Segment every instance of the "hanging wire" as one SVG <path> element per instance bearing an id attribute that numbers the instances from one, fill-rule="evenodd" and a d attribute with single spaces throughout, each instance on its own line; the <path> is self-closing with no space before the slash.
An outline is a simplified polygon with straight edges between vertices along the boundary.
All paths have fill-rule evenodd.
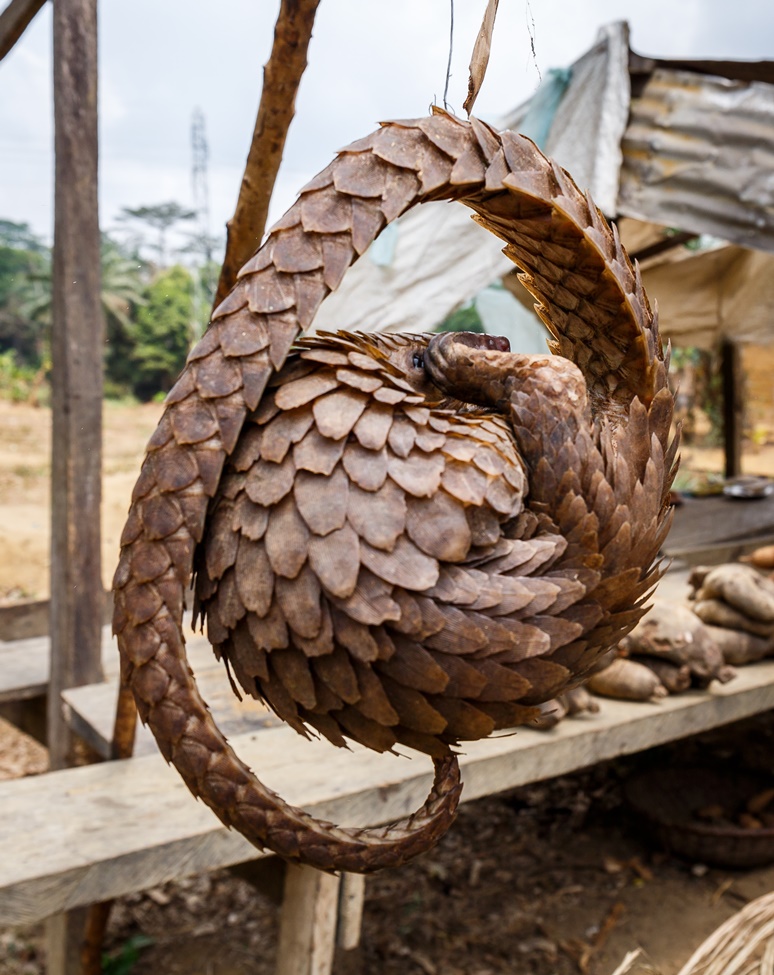
<path id="1" fill-rule="evenodd" d="M 535 22 L 531 7 L 530 0 L 526 0 L 525 12 L 533 62 L 538 75 L 539 81 L 542 82 L 542 76 L 536 55 L 535 38 Z"/>
<path id="2" fill-rule="evenodd" d="M 444 107 L 447 111 L 451 111 L 447 101 L 448 92 L 450 81 L 453 49 L 454 37 L 454 0 L 450 0 L 450 28 L 449 51 L 443 100 Z"/>

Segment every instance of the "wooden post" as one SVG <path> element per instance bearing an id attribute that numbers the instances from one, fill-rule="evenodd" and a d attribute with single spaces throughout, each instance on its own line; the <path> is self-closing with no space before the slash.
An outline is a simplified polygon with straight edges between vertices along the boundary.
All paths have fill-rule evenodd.
<path id="1" fill-rule="evenodd" d="M 337 875 L 326 874 L 309 867 L 288 864 L 286 869 L 284 895 L 280 923 L 276 969 L 276 975 L 330 975 L 335 951 L 340 879 Z"/>
<path id="2" fill-rule="evenodd" d="M 744 415 L 744 407 L 742 393 L 742 379 L 741 359 L 738 344 L 724 340 L 721 346 L 721 368 L 723 392 L 724 442 L 725 462 L 725 478 L 733 478 L 742 474 L 742 446 Z"/>
<path id="3" fill-rule="evenodd" d="M 273 188 L 281 161 L 289 127 L 294 115 L 296 94 L 307 63 L 307 53 L 319 0 L 282 0 L 275 27 L 274 43 L 270 57 L 264 68 L 264 83 L 253 136 L 234 215 L 227 225 L 227 244 L 214 304 L 218 305 L 235 284 L 239 270 L 259 246 L 263 235 Z"/>
<path id="4" fill-rule="evenodd" d="M 360 941 L 364 903 L 365 893 L 365 876 L 361 874 L 343 873 L 341 879 L 341 885 L 339 901 L 339 914 L 337 934 L 337 945 L 341 950 L 352 951 L 359 945 Z"/>
<path id="5" fill-rule="evenodd" d="M 11 50 L 29 24 L 47 0 L 11 0 L 0 14 L 0 61 Z"/>
<path id="6" fill-rule="evenodd" d="M 52 390 L 53 438 L 52 463 L 51 631 L 51 671 L 49 693 L 49 731 L 52 768 L 67 764 L 71 738 L 63 719 L 59 696 L 63 689 L 102 680 L 101 637 L 103 597 L 100 548 L 103 320 L 100 302 L 100 243 L 97 189 L 97 0 L 54 0 L 55 175 L 55 223 L 53 269 Z"/>
<path id="7" fill-rule="evenodd" d="M 97 0 L 54 0 L 53 24 L 55 145 L 55 215 L 53 264 L 52 391 L 53 440 L 52 461 L 51 626 L 51 665 L 48 708 L 49 745 L 52 769 L 66 766 L 72 755 L 72 736 L 62 716 L 61 691 L 67 688 L 103 679 L 100 650 L 103 609 L 100 545 L 103 320 L 100 302 L 100 238 L 98 214 L 97 38 Z M 50 918 L 47 930 L 47 975 L 75 975 L 80 969 L 79 956 L 83 934 L 84 911 Z"/>

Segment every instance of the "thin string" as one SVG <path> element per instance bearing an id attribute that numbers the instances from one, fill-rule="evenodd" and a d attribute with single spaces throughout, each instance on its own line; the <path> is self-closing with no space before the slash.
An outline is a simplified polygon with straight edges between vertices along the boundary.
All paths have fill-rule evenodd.
<path id="1" fill-rule="evenodd" d="M 530 40 L 531 51 L 534 65 L 538 74 L 539 80 L 542 83 L 542 76 L 536 55 L 535 38 L 535 22 L 531 7 L 530 0 L 526 0 L 526 4 L 525 11 L 527 23 L 527 27 Z"/>
<path id="2" fill-rule="evenodd" d="M 450 0 L 450 28 L 449 51 L 444 92 L 443 98 L 444 108 L 448 111 L 450 110 L 448 105 L 447 98 L 450 81 L 453 49 L 454 37 L 454 0 Z"/>

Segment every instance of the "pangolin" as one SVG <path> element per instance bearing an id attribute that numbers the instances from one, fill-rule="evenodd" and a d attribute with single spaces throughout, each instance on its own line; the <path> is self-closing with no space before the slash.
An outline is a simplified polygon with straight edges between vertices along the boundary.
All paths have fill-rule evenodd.
<path id="1" fill-rule="evenodd" d="M 605 651 L 634 626 L 659 575 L 656 558 L 669 526 L 669 490 L 676 463 L 676 438 L 669 442 L 673 403 L 655 315 L 617 235 L 587 196 L 525 137 L 436 111 L 430 118 L 389 123 L 345 149 L 307 186 L 241 273 L 168 397 L 134 491 L 115 579 L 115 623 L 125 680 L 165 756 L 224 823 L 284 857 L 319 867 L 363 872 L 401 863 L 435 843 L 452 821 L 460 790 L 454 744 L 531 720 L 536 705 L 577 684 Z M 417 335 L 322 334 L 299 340 L 323 300 L 386 224 L 417 202 L 443 199 L 464 202 L 479 223 L 501 237 L 552 336 L 549 354 L 512 354 L 503 340 L 464 333 Z M 317 821 L 272 793 L 241 763 L 215 725 L 187 665 L 182 627 L 186 588 L 195 576 L 195 608 L 206 620 L 209 639 L 238 683 L 301 733 L 316 733 L 341 746 L 349 738 L 382 752 L 402 745 L 433 756 L 434 787 L 421 811 L 387 828 L 352 830 Z"/>

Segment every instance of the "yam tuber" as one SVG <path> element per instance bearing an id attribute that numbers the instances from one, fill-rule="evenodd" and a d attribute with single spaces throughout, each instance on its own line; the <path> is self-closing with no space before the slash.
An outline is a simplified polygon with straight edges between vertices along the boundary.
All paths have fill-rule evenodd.
<path id="1" fill-rule="evenodd" d="M 762 569 L 774 569 L 774 545 L 767 545 L 756 549 L 747 555 L 741 557 L 740 561 L 751 564 Z"/>
<path id="2" fill-rule="evenodd" d="M 667 691 L 652 670 L 637 662 L 619 657 L 603 670 L 592 675 L 587 681 L 587 685 L 592 692 L 599 695 L 627 700 L 644 701 L 667 696 Z"/>
<path id="3" fill-rule="evenodd" d="M 678 665 L 666 660 L 651 656 L 640 656 L 635 661 L 651 669 L 670 695 L 686 691 L 691 686 L 691 672 L 687 664 Z"/>
<path id="4" fill-rule="evenodd" d="M 704 683 L 713 679 L 724 664 L 723 655 L 708 633 L 705 625 L 692 609 L 682 604 L 665 600 L 655 600 L 652 607 L 627 637 L 621 641 L 621 647 L 631 654 L 656 657 L 679 666 L 687 665 L 693 677 Z"/>
<path id="5" fill-rule="evenodd" d="M 693 568 L 688 577 L 688 583 L 692 591 L 689 597 L 691 599 L 695 598 L 695 593 L 702 585 L 706 577 L 713 567 L 701 565 Z"/>
<path id="6" fill-rule="evenodd" d="M 774 636 L 774 623 L 754 620 L 724 601 L 719 599 L 702 597 L 703 590 L 700 590 L 699 597 L 694 606 L 694 612 L 704 623 L 726 628 L 745 631 L 763 637 L 769 637 Z"/>
<path id="7" fill-rule="evenodd" d="M 739 666 L 756 662 L 774 653 L 774 637 L 765 637 L 741 630 L 713 625 L 706 625 L 712 638 L 719 647 L 726 663 L 735 666 Z"/>
<path id="8" fill-rule="evenodd" d="M 584 712 L 597 713 L 599 710 L 599 704 L 594 698 L 585 685 L 581 685 L 564 692 L 558 699 L 566 706 L 568 715 L 571 716 Z"/>
<path id="9" fill-rule="evenodd" d="M 708 599 L 720 599 L 751 619 L 765 623 L 774 623 L 774 583 L 751 566 L 738 564 L 728 564 L 715 567 L 706 575 L 697 594 L 697 600 Z"/>

